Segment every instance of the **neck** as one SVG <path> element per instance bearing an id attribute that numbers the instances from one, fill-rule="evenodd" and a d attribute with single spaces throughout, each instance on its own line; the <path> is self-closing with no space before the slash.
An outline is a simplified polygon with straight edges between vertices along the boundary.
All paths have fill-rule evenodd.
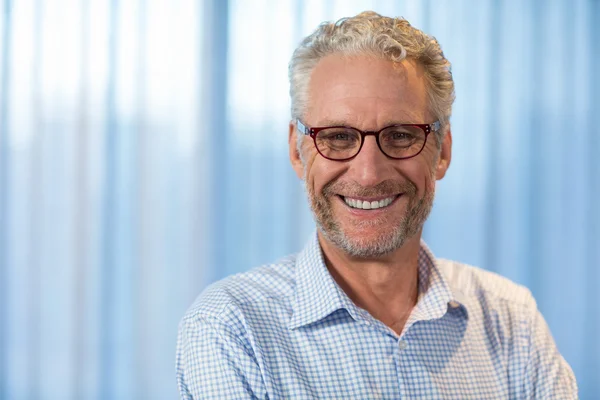
<path id="1" fill-rule="evenodd" d="M 374 317 L 378 319 L 400 335 L 407 319 L 417 302 L 418 292 L 418 260 L 421 232 L 406 241 L 402 247 L 387 255 L 378 258 L 364 259 L 350 256 L 332 244 L 319 232 L 319 241 L 323 251 L 326 265 L 333 278 L 355 304 L 366 310 Z"/>

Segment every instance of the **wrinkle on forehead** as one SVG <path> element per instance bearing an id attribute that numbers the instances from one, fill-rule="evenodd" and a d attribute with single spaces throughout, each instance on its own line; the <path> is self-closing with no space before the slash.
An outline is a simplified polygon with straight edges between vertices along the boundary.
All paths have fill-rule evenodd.
<path id="1" fill-rule="evenodd" d="M 310 119 L 309 124 L 328 125 L 350 125 L 365 130 L 373 130 L 397 123 L 429 123 L 428 116 L 427 100 L 423 70 L 415 60 L 405 60 L 401 62 L 394 62 L 373 57 L 364 56 L 344 57 L 337 55 L 331 55 L 321 60 L 313 71 L 309 87 L 309 105 L 307 113 Z"/>

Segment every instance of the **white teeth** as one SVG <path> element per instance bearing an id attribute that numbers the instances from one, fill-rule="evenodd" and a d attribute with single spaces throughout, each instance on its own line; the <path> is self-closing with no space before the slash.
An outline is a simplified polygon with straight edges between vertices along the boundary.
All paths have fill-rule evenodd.
<path id="1" fill-rule="evenodd" d="M 375 209 L 389 206 L 393 201 L 396 197 L 391 197 L 377 201 L 372 201 L 372 202 L 349 198 L 344 197 L 344 200 L 349 207 L 360 209 L 364 209 L 368 210 L 371 209 Z"/>

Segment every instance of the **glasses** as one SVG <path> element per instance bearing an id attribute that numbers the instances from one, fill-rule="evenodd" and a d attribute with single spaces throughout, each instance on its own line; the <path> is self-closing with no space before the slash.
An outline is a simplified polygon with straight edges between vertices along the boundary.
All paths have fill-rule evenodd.
<path id="1" fill-rule="evenodd" d="M 378 147 L 387 157 L 398 160 L 411 158 L 416 156 L 424 149 L 429 133 L 438 131 L 442 125 L 439 121 L 429 124 L 398 124 L 389 126 L 377 131 L 362 131 L 355 128 L 344 126 L 322 127 L 308 127 L 297 118 L 296 124 L 299 131 L 303 134 L 312 137 L 317 151 L 326 159 L 337 161 L 347 161 L 357 156 L 363 145 L 366 136 L 375 136 Z"/>

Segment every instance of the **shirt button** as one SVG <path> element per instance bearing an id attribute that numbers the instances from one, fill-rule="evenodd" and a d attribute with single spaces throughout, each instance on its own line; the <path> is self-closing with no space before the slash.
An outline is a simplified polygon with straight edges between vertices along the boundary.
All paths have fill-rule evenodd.
<path id="1" fill-rule="evenodd" d="M 449 302 L 449 306 L 452 308 L 458 308 L 460 306 L 459 303 L 453 300 Z"/>
<path id="2" fill-rule="evenodd" d="M 399 345 L 399 349 L 402 350 L 406 349 L 407 345 L 406 341 L 402 340 L 400 340 L 398 344 Z"/>

